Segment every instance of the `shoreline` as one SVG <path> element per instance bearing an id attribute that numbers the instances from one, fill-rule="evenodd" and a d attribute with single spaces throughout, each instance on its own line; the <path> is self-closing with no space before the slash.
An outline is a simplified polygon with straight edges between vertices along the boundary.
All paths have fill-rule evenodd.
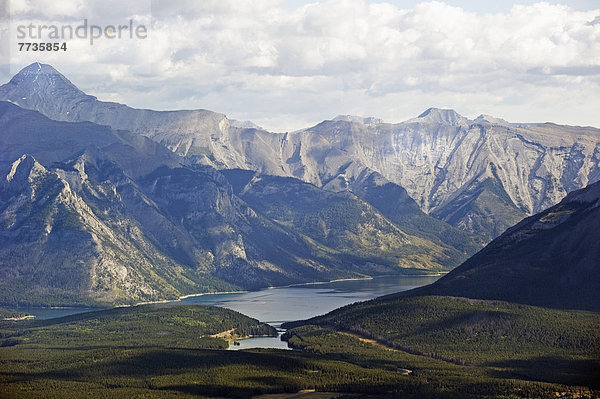
<path id="1" fill-rule="evenodd" d="M 247 293 L 252 291 L 246 290 L 241 290 L 239 291 L 231 291 L 215 292 L 211 292 L 194 294 L 190 294 L 182 296 L 181 296 L 175 301 L 181 301 L 181 300 L 193 297 L 197 297 L 207 295 L 228 294 Z"/>
<path id="2" fill-rule="evenodd" d="M 32 306 L 27 308 L 32 309 L 70 309 L 85 308 L 94 309 L 89 311 L 106 310 L 116 308 L 123 308 L 137 306 L 157 304 L 163 304 L 179 302 L 186 299 L 208 295 L 231 294 L 240 294 L 252 292 L 258 292 L 262 290 L 268 290 L 282 288 L 289 288 L 316 285 L 321 285 L 346 281 L 357 281 L 372 280 L 377 278 L 392 277 L 431 277 L 442 276 L 450 272 L 438 272 L 430 274 L 394 274 L 362 277 L 350 278 L 344 278 L 329 280 L 300 283 L 296 283 L 280 286 L 269 286 L 254 290 L 224 291 L 199 293 L 195 294 L 188 294 L 181 296 L 176 299 L 166 299 L 162 300 L 138 302 L 139 303 L 117 305 L 104 307 L 82 306 L 75 305 L 71 306 Z M 26 319 L 32 319 L 37 316 L 27 314 Z M 28 307 L 19 307 L 18 310 L 24 310 Z"/>
<path id="3" fill-rule="evenodd" d="M 26 316 L 12 317 L 7 317 L 0 320 L 4 321 L 19 321 L 33 319 L 37 317 L 34 315 L 24 315 Z"/>
<path id="4" fill-rule="evenodd" d="M 265 289 L 287 288 L 292 287 L 312 285 L 319 285 L 332 283 L 346 281 L 353 281 L 372 280 L 377 278 L 390 277 L 440 277 L 450 272 L 437 272 L 430 274 L 393 274 L 373 276 L 352 278 L 343 278 L 326 281 L 320 281 L 304 283 L 297 283 L 281 286 L 271 286 L 263 288 L 257 290 L 243 291 L 232 292 L 230 293 L 245 292 L 250 292 L 259 291 Z"/>
<path id="5" fill-rule="evenodd" d="M 371 277 L 348 278 L 336 279 L 328 281 L 320 281 L 304 283 L 297 283 L 281 286 L 269 286 L 262 289 L 270 289 L 285 288 L 302 286 L 313 285 L 319 285 L 338 282 L 345 281 L 352 281 L 371 280 L 377 277 L 384 277 L 382 276 L 378 276 L 374 277 L 370 276 Z"/>
<path id="6" fill-rule="evenodd" d="M 149 301 L 141 302 L 129 305 L 121 305 L 116 307 L 131 307 L 144 305 L 155 304 L 159 304 L 179 302 L 180 301 L 188 298 L 197 297 L 208 295 L 227 294 L 233 294 L 246 293 L 251 291 L 245 290 L 241 291 L 234 291 L 212 292 L 194 294 L 190 294 L 178 297 L 177 299 L 169 299 L 153 301 Z"/>

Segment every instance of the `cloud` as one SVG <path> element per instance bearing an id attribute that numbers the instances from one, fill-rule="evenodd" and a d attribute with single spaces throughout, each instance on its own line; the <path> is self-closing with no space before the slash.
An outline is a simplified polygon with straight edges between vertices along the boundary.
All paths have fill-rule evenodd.
<path id="1" fill-rule="evenodd" d="M 392 4 L 359 0 L 328 0 L 289 8 L 284 1 L 272 0 L 239 1 L 226 0 L 159 2 L 139 2 L 137 11 L 126 10 L 115 1 L 114 7 L 100 7 L 98 2 L 68 1 L 76 13 L 69 15 L 69 7 L 46 7 L 47 15 L 39 12 L 31 0 L 12 1 L 13 21 L 66 21 L 75 17 L 87 17 L 100 23 L 117 23 L 132 16 L 151 25 L 148 40 L 100 40 L 92 47 L 83 43 L 72 43 L 77 53 L 68 57 L 52 54 L 42 56 L 67 74 L 74 74 L 76 83 L 96 95 L 137 106 L 165 109 L 198 107 L 223 112 L 236 119 L 250 119 L 273 130 L 289 130 L 341 113 L 367 114 L 393 121 L 405 119 L 432 105 L 452 107 L 465 114 L 491 113 L 512 120 L 539 118 L 559 122 L 600 125 L 600 118 L 594 110 L 600 109 L 600 11 L 578 11 L 566 5 L 542 3 L 513 6 L 508 12 L 479 14 L 440 1 L 422 2 L 406 10 Z M 11 63 L 21 67 L 34 57 L 30 54 L 13 54 Z"/>

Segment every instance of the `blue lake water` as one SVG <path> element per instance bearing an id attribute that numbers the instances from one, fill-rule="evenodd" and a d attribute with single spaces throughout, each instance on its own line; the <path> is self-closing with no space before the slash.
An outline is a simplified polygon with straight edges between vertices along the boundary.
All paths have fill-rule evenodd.
<path id="1" fill-rule="evenodd" d="M 384 295 L 407 290 L 432 283 L 437 280 L 440 276 L 386 276 L 360 280 L 346 280 L 330 282 L 271 288 L 256 291 L 233 293 L 209 294 L 194 296 L 171 302 L 173 304 L 200 304 L 224 307 L 234 310 L 269 324 L 277 328 L 284 322 L 305 319 L 326 313 L 337 308 L 356 302 L 369 300 Z M 97 310 L 93 308 L 23 308 L 18 309 L 33 315 L 38 319 L 46 319 L 60 317 L 88 311 Z M 238 341 L 240 345 L 230 345 L 230 349 L 246 349 L 258 347 L 278 348 L 283 349 L 287 348 L 287 343 L 283 342 L 277 337 L 258 337 Z"/>
<path id="2" fill-rule="evenodd" d="M 380 296 L 402 291 L 429 284 L 437 280 L 440 276 L 387 276 L 361 280 L 348 280 L 283 287 L 278 287 L 249 292 L 216 294 L 209 294 L 185 298 L 172 303 L 183 304 L 201 304 L 219 306 L 234 310 L 277 327 L 283 322 L 304 319 L 323 314 L 351 303 L 372 299 Z"/>
<path id="3" fill-rule="evenodd" d="M 380 296 L 407 290 L 432 283 L 437 280 L 440 276 L 387 276 L 361 280 L 347 280 L 324 283 L 272 288 L 253 292 L 218 294 L 212 294 L 190 297 L 174 302 L 184 304 L 204 304 L 225 307 L 239 312 L 267 323 L 277 328 L 284 322 L 305 319 L 326 313 L 337 308 L 356 302 L 369 300 Z M 234 350 L 256 348 L 270 348 L 287 349 L 287 343 L 282 341 L 277 337 L 258 337 L 238 341 L 239 345 L 230 345 L 229 349 Z"/>

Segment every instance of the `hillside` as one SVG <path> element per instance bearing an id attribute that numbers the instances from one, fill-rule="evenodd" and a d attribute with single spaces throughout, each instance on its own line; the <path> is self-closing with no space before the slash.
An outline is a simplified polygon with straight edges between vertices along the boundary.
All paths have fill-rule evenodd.
<path id="1" fill-rule="evenodd" d="M 299 322 L 286 323 L 283 327 L 291 329 L 284 336 L 294 348 L 318 352 L 319 347 L 327 347 L 336 343 L 330 341 L 331 334 L 350 333 L 362 338 L 371 339 L 386 347 L 421 357 L 441 360 L 447 363 L 468 366 L 475 374 L 492 367 L 500 377 L 598 387 L 597 375 L 600 371 L 600 337 L 597 327 L 600 322 L 600 314 L 580 311 L 566 311 L 521 305 L 498 301 L 487 301 L 453 297 L 422 296 L 418 297 L 380 299 L 354 304 L 332 311 L 326 315 Z"/>
<path id="2" fill-rule="evenodd" d="M 449 295 L 485 299 L 496 299 L 541 306 L 570 309 L 600 310 L 600 235 L 597 227 L 600 223 L 600 183 L 596 183 L 570 194 L 558 204 L 517 224 L 450 273 L 429 286 L 415 290 L 405 295 Z"/>
<path id="3" fill-rule="evenodd" d="M 353 263 L 370 262 L 384 274 L 383 265 L 396 265 L 414 270 L 440 270 L 437 265 L 449 265 L 458 264 L 478 248 L 477 241 L 468 234 L 453 228 L 421 212 L 411 199 L 405 195 L 405 200 L 392 203 L 394 208 L 377 207 L 349 192 L 331 192 L 293 178 L 261 175 L 251 171 L 236 170 L 221 171 L 231 184 L 236 194 L 254 209 L 285 228 L 290 228 L 323 248 L 330 248 L 336 257 L 344 258 Z M 425 227 L 430 226 L 443 227 L 430 233 Z M 379 187 L 374 187 L 370 193 L 376 192 Z"/>
<path id="4" fill-rule="evenodd" d="M 196 305 L 191 306 L 152 304 L 88 312 L 56 319 L 27 321 L 17 324 L 6 321 L 0 324 L 4 336 L 11 336 L 0 343 L 0 347 L 15 346 L 23 343 L 46 346 L 50 343 L 55 346 L 67 348 L 75 342 L 80 346 L 125 346 L 136 347 L 153 346 L 193 348 L 226 349 L 228 345 L 225 339 L 215 336 L 226 331 L 230 331 L 229 337 L 239 337 L 269 335 L 276 335 L 276 330 L 272 327 L 234 311 L 225 308 Z M 16 326 L 27 327 L 13 330 Z"/>
<path id="5" fill-rule="evenodd" d="M 354 396 L 373 398 L 422 398 L 471 399 L 509 397 L 569 398 L 598 396 L 598 384 L 593 375 L 598 369 L 598 361 L 590 358 L 597 338 L 597 316 L 582 312 L 566 312 L 495 303 L 469 303 L 457 300 L 450 311 L 445 312 L 436 298 L 419 298 L 403 308 L 385 308 L 385 314 L 365 304 L 364 320 L 375 320 L 394 334 L 400 334 L 402 341 L 423 349 L 431 348 L 430 338 L 441 338 L 462 345 L 453 350 L 448 344 L 440 354 L 474 363 L 462 365 L 438 357 L 385 348 L 352 334 L 325 327 L 307 326 L 289 331 L 291 344 L 303 350 L 288 351 L 264 349 L 225 352 L 226 341 L 211 335 L 226 332 L 236 335 L 273 333 L 272 328 L 228 309 L 199 306 L 146 305 L 92 312 L 46 321 L 0 321 L 0 396 L 14 398 L 115 398 L 143 396 L 147 398 L 200 397 L 250 398 L 262 394 L 276 394 L 293 397 L 300 392 L 321 397 Z M 501 325 L 507 341 L 499 346 L 488 347 L 494 325 Z M 480 334 L 474 343 L 478 350 L 464 351 L 470 341 L 459 341 L 468 334 L 463 325 Z M 516 361 L 506 361 L 503 351 L 517 346 L 524 350 Z M 440 330 L 434 319 L 442 316 L 445 330 Z M 397 320 L 405 316 L 414 322 L 405 326 Z M 536 342 L 541 330 L 547 339 Z M 559 336 L 556 332 L 566 327 L 566 333 Z M 527 334 L 517 334 L 521 328 L 527 328 Z M 481 358 L 490 355 L 488 364 Z M 395 322 L 387 325 L 379 320 Z M 418 329 L 419 317 L 423 328 Z"/>

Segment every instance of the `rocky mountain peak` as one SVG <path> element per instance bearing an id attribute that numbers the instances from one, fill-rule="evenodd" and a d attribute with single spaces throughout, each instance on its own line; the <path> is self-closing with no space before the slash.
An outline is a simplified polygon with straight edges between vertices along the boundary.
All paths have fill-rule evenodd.
<path id="1" fill-rule="evenodd" d="M 429 108 L 417 117 L 408 121 L 411 122 L 430 123 L 437 124 L 460 125 L 468 121 L 468 119 L 462 116 L 455 111 L 451 109 Z"/>
<path id="2" fill-rule="evenodd" d="M 116 130 L 125 130 L 148 137 L 167 146 L 172 151 L 182 155 L 195 155 L 201 158 L 208 152 L 212 153 L 229 149 L 232 144 L 228 141 L 230 124 L 225 115 L 203 110 L 154 111 L 147 109 L 134 109 L 122 104 L 100 101 L 95 97 L 81 91 L 62 75 L 49 65 L 34 63 L 24 68 L 7 84 L 0 86 L 0 101 L 4 100 L 9 101 L 23 108 L 37 111 L 49 118 L 58 121 L 78 122 L 87 121 L 111 127 Z M 224 164 L 229 166 L 232 160 L 227 159 Z M 215 144 L 215 137 L 223 141 Z"/>
<path id="3" fill-rule="evenodd" d="M 481 114 L 472 122 L 479 123 L 488 123 L 493 125 L 510 126 L 512 125 L 507 121 L 501 118 L 497 118 L 493 116 L 485 114 Z"/>
<path id="4" fill-rule="evenodd" d="M 231 127 L 245 129 L 250 129 L 265 130 L 264 128 L 251 121 L 247 120 L 237 120 L 229 119 L 229 123 Z"/>
<path id="5" fill-rule="evenodd" d="M 82 95 L 84 94 L 73 84 L 69 80 L 50 65 L 37 62 L 29 65 L 17 73 L 10 81 L 7 85 L 15 86 L 24 95 L 42 90 L 67 90 L 75 92 Z M 26 98 L 21 99 L 26 101 Z"/>
<path id="6" fill-rule="evenodd" d="M 65 120 L 69 121 L 76 120 L 71 114 L 74 110 L 76 105 L 83 102 L 97 99 L 87 95 L 79 89 L 64 76 L 51 66 L 35 62 L 24 68 L 7 83 L 0 87 L 0 100 L 6 100 L 26 109 L 36 110 L 49 117 L 56 120 Z"/>
<path id="7" fill-rule="evenodd" d="M 59 75 L 65 77 L 59 73 L 55 68 L 48 64 L 44 64 L 39 62 L 35 62 L 23 68 L 14 76 L 12 80 L 18 79 L 25 76 L 33 76 L 42 74 L 53 75 Z"/>
<path id="8" fill-rule="evenodd" d="M 31 176 L 35 176 L 46 172 L 46 169 L 40 164 L 36 161 L 34 157 L 28 154 L 25 154 L 15 161 L 13 163 L 9 172 L 5 178 L 5 182 L 9 184 L 14 181 L 15 182 L 19 182 L 29 178 Z"/>
<path id="9" fill-rule="evenodd" d="M 36 161 L 34 157 L 28 154 L 25 154 L 11 164 L 9 169 L 3 169 L 0 181 L 0 192 L 1 196 L 7 199 L 25 193 L 28 197 L 33 198 L 40 181 L 43 181 L 48 172 L 46 168 Z"/>

